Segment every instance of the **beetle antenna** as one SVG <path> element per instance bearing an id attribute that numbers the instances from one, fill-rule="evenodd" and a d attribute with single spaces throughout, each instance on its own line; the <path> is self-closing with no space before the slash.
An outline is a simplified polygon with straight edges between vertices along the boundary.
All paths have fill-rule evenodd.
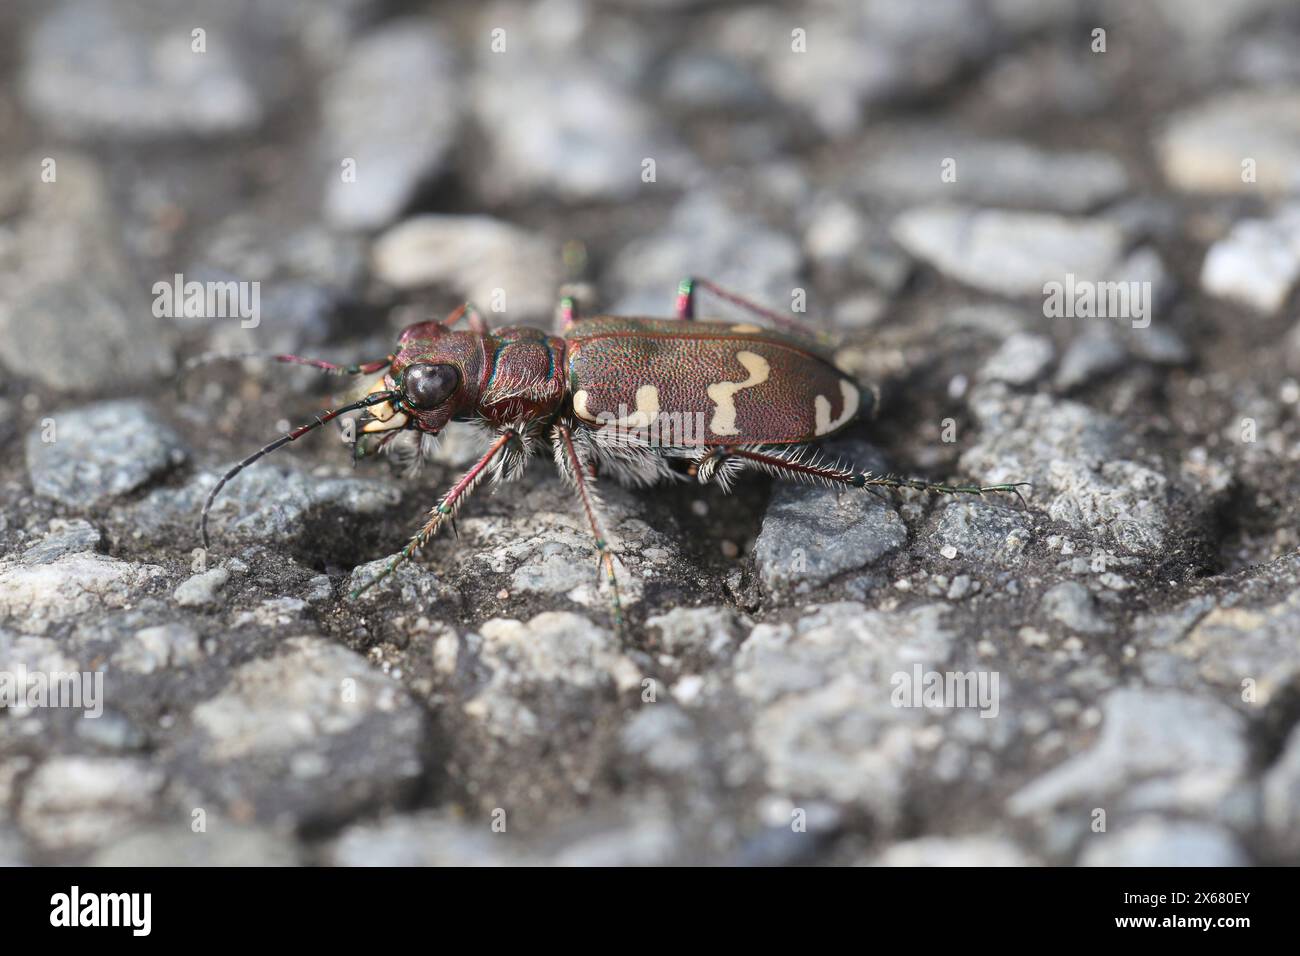
<path id="1" fill-rule="evenodd" d="M 340 415 L 391 400 L 397 393 L 388 390 L 371 394 L 360 400 L 328 411 L 316 417 L 312 422 L 299 426 L 269 443 L 234 466 L 224 474 L 209 494 L 202 510 L 200 528 L 203 546 L 205 550 L 210 546 L 207 527 L 209 513 L 214 502 L 223 487 L 240 472 L 268 454 L 332 420 Z"/>
<path id="2" fill-rule="evenodd" d="M 322 360 L 284 353 L 276 353 L 264 351 L 250 351 L 237 353 L 215 352 L 206 352 L 187 360 L 182 366 L 181 371 L 186 372 L 213 362 L 227 360 L 265 359 L 283 363 L 311 367 L 330 374 L 343 375 L 371 374 L 388 367 L 395 357 L 391 354 L 382 360 L 348 365 L 342 365 Z"/>

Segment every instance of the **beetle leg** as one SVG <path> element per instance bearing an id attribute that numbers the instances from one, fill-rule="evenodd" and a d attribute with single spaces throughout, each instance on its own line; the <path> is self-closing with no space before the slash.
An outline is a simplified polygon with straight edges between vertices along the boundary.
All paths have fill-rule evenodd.
<path id="1" fill-rule="evenodd" d="M 488 334 L 490 329 L 486 321 L 472 303 L 466 302 L 451 312 L 442 322 L 443 326 L 452 327 L 462 318 L 466 319 L 471 330 L 478 334 Z"/>
<path id="2" fill-rule="evenodd" d="M 870 490 L 877 488 L 903 489 L 908 488 L 936 494 L 967 494 L 981 496 L 991 493 L 1013 493 L 1027 510 L 1027 504 L 1019 489 L 1031 486 L 1026 482 L 1003 483 L 985 486 L 973 485 L 954 485 L 932 482 L 922 479 L 860 471 L 838 462 L 832 461 L 809 449 L 797 448 L 791 450 L 765 451 L 743 448 L 726 448 L 727 457 L 745 460 L 770 473 L 782 477 L 818 483 L 832 487 L 845 485 Z"/>
<path id="3" fill-rule="evenodd" d="M 565 294 L 561 297 L 558 308 L 558 315 L 561 333 L 567 333 L 581 317 L 578 302 L 574 296 Z"/>
<path id="4" fill-rule="evenodd" d="M 389 576 L 431 538 L 443 524 L 450 521 L 464 501 L 489 473 L 489 469 L 497 458 L 517 436 L 514 431 L 509 430 L 500 434 L 484 454 L 444 495 L 428 514 L 426 522 L 399 554 L 393 558 L 379 574 L 351 592 L 350 597 L 353 601 L 363 592 Z"/>
<path id="5" fill-rule="evenodd" d="M 734 480 L 744 464 L 738 459 L 730 455 L 732 449 L 720 446 L 707 448 L 688 468 L 688 474 L 697 478 L 701 484 L 715 483 L 725 492 L 730 492 Z"/>
<path id="6" fill-rule="evenodd" d="M 680 282 L 676 302 L 676 318 L 683 320 L 694 320 L 696 316 L 696 294 L 701 289 L 752 314 L 804 337 L 823 338 L 820 334 L 793 318 L 770 309 L 726 289 L 709 280 L 698 277 L 687 277 Z"/>
<path id="7" fill-rule="evenodd" d="M 623 628 L 622 612 L 612 551 L 609 547 L 598 512 L 599 502 L 589 470 L 589 466 L 577 449 L 571 429 L 566 424 L 555 424 L 552 435 L 556 464 L 563 477 L 574 489 L 578 495 L 595 541 L 599 562 L 604 566 L 611 593 L 611 610 L 616 632 L 621 633 Z"/>
<path id="8" fill-rule="evenodd" d="M 686 277 L 679 283 L 675 307 L 675 317 L 679 320 L 689 321 L 695 319 L 695 302 L 696 280 L 691 277 Z"/>
<path id="9" fill-rule="evenodd" d="M 382 360 L 346 365 L 291 354 L 251 351 L 239 353 L 206 352 L 187 360 L 181 367 L 181 372 L 188 372 L 203 365 L 218 361 L 253 359 L 266 359 L 281 363 L 311 367 L 324 372 L 340 375 L 357 375 L 372 374 L 390 366 L 395 356 L 391 355 Z"/>

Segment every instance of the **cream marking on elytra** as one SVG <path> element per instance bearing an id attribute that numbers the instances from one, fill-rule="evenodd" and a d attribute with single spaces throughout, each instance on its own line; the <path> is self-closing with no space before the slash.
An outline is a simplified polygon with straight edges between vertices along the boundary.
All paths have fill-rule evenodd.
<path id="1" fill-rule="evenodd" d="M 707 386 L 707 395 L 717 406 L 709 427 L 713 433 L 721 435 L 733 435 L 738 433 L 735 423 L 736 411 L 734 400 L 735 393 L 743 389 L 757 386 L 768 380 L 770 373 L 770 365 L 761 355 L 747 351 L 736 352 L 736 360 L 750 373 L 744 382 L 721 382 Z"/>
<path id="2" fill-rule="evenodd" d="M 762 331 L 762 327 L 748 323 L 743 323 L 732 326 L 730 331 L 740 333 L 750 334 Z"/>
<path id="3" fill-rule="evenodd" d="M 831 419 L 831 402 L 823 395 L 817 395 L 814 402 L 815 414 L 815 436 L 821 436 L 837 429 L 850 420 L 857 411 L 860 399 L 858 389 L 846 380 L 840 379 L 840 385 L 843 403 L 843 410 L 837 418 Z"/>
<path id="4" fill-rule="evenodd" d="M 573 409 L 578 418 L 590 423 L 632 428 L 648 428 L 658 416 L 660 411 L 658 388 L 652 385 L 643 385 L 637 389 L 635 396 L 635 410 L 630 414 L 617 418 L 613 417 L 608 413 L 592 414 L 588 408 L 589 395 L 585 389 L 580 389 L 573 394 Z"/>

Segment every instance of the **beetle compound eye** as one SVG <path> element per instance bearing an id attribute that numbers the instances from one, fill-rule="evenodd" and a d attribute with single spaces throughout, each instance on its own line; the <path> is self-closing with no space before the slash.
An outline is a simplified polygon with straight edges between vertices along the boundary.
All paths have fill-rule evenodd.
<path id="1" fill-rule="evenodd" d="M 445 402 L 455 390 L 459 381 L 459 376 L 455 367 L 447 364 L 419 364 L 407 369 L 403 381 L 403 394 L 412 407 L 422 410 L 430 410 Z"/>

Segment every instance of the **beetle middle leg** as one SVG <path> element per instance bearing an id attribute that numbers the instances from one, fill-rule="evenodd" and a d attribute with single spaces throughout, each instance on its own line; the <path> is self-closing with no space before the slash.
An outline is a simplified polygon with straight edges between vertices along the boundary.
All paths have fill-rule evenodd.
<path id="1" fill-rule="evenodd" d="M 466 498 L 475 490 L 485 477 L 502 475 L 500 465 L 512 442 L 519 441 L 519 435 L 514 430 L 506 430 L 495 439 L 485 453 L 444 495 L 428 514 L 426 522 L 399 554 L 392 559 L 378 575 L 350 592 L 350 599 L 354 600 L 362 593 L 392 574 L 402 563 L 406 561 L 434 535 L 444 523 L 451 521 Z"/>
<path id="2" fill-rule="evenodd" d="M 558 331 L 562 334 L 569 332 L 575 324 L 582 319 L 578 300 L 575 295 L 566 293 L 561 296 L 557 309 L 557 323 Z"/>
<path id="3" fill-rule="evenodd" d="M 600 562 L 604 566 L 611 592 L 612 614 L 616 631 L 622 631 L 623 623 L 621 606 L 613 557 L 599 514 L 599 500 L 595 491 L 591 465 L 579 451 L 574 439 L 572 429 L 566 424 L 557 423 L 552 430 L 552 440 L 557 467 L 565 479 L 574 489 L 578 495 L 593 536 Z"/>

